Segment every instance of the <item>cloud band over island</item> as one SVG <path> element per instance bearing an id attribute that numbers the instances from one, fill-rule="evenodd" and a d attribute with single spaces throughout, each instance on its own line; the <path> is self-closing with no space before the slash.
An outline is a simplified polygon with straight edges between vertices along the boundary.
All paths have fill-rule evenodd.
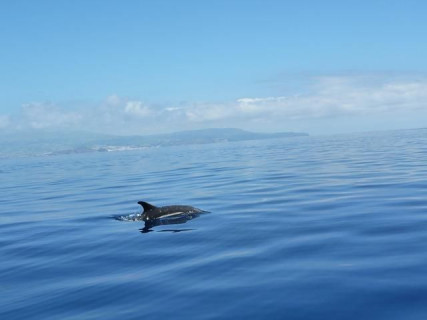
<path id="1" fill-rule="evenodd" d="M 8 130 L 28 128 L 37 129 L 77 129 L 120 134 L 141 134 L 167 132 L 192 128 L 203 128 L 221 126 L 242 127 L 249 129 L 266 131 L 270 128 L 276 130 L 286 123 L 288 129 L 294 122 L 299 124 L 298 130 L 309 131 L 309 128 L 304 129 L 304 123 L 309 124 L 317 120 L 334 119 L 358 117 L 376 118 L 386 116 L 391 117 L 395 114 L 397 118 L 403 114 L 414 117 L 427 112 L 427 78 L 368 81 L 363 77 L 341 76 L 330 76 L 326 77 L 318 77 L 307 93 L 293 95 L 265 97 L 246 97 L 222 103 L 198 102 L 183 102 L 176 104 L 147 104 L 139 100 L 112 95 L 96 105 L 83 107 L 78 105 L 66 108 L 57 103 L 34 102 L 23 104 L 18 115 L 0 115 L 0 128 Z"/>

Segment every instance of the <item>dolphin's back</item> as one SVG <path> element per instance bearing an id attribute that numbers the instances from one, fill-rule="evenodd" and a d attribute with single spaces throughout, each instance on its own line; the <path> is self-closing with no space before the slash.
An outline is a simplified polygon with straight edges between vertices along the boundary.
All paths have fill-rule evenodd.
<path id="1" fill-rule="evenodd" d="M 172 205 L 160 207 L 155 206 L 143 201 L 138 202 L 144 209 L 143 215 L 142 217 L 144 221 L 175 216 L 182 214 L 195 213 L 201 213 L 205 211 L 191 206 L 181 205 Z"/>

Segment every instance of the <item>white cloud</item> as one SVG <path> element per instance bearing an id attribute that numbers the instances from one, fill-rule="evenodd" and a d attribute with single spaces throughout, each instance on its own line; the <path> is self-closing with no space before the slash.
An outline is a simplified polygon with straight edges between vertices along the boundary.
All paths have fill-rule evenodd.
<path id="1" fill-rule="evenodd" d="M 8 127 L 10 124 L 10 117 L 6 115 L 0 115 L 0 129 L 4 129 Z"/>
<path id="2" fill-rule="evenodd" d="M 330 117 L 358 115 L 372 115 L 395 111 L 412 111 L 420 109 L 427 109 L 427 82 L 384 83 L 373 86 L 369 86 L 358 83 L 347 78 L 330 78 L 319 79 L 315 92 L 310 94 L 284 97 L 250 98 L 244 98 L 237 100 L 236 109 L 243 113 L 269 117 L 273 116 L 283 118 L 296 119 Z"/>
<path id="3" fill-rule="evenodd" d="M 117 94 L 112 94 L 106 98 L 106 103 L 109 105 L 113 106 L 117 106 L 121 104 L 122 100 Z"/>
<path id="4" fill-rule="evenodd" d="M 403 114 L 406 120 L 402 127 L 408 126 L 412 122 L 414 126 L 423 126 L 419 118 L 427 113 L 427 79 L 415 81 L 393 79 L 389 81 L 372 77 L 323 77 L 316 80 L 309 93 L 284 96 L 268 97 L 244 97 L 232 102 L 221 104 L 208 104 L 192 105 L 187 107 L 186 116 L 188 122 L 216 125 L 223 123 L 264 130 L 304 130 L 308 131 L 319 124 L 323 125 L 325 132 L 330 132 L 333 126 L 343 128 L 343 122 L 349 130 L 358 130 L 387 129 L 387 122 L 385 127 L 375 127 L 375 122 L 384 126 L 384 119 L 388 119 L 389 128 L 398 128 Z M 366 123 L 371 123 L 370 128 Z"/>
<path id="5" fill-rule="evenodd" d="M 139 100 L 123 98 L 115 94 L 107 97 L 105 101 L 91 108 L 79 108 L 67 109 L 48 103 L 30 103 L 22 106 L 19 121 L 4 115 L 0 117 L 0 127 L 63 128 L 80 129 L 119 134 L 143 134 L 196 128 L 232 126 L 256 130 L 309 130 L 314 124 L 324 123 L 325 130 L 333 124 L 342 127 L 344 123 L 352 124 L 348 119 L 391 119 L 398 123 L 401 115 L 405 115 L 406 122 L 420 123 L 419 116 L 427 114 L 427 80 L 394 79 L 388 80 L 366 77 L 318 77 L 310 89 L 304 91 L 310 93 L 282 96 L 258 97 L 246 97 L 222 103 L 183 103 L 179 105 L 150 105 Z M 354 127 L 361 125 L 353 123 Z"/>
<path id="6" fill-rule="evenodd" d="M 59 128 L 68 127 L 66 128 L 72 127 L 78 124 L 82 118 L 80 114 L 62 109 L 56 106 L 49 103 L 40 103 L 37 102 L 33 103 L 23 104 L 21 111 L 22 113 L 22 119 L 23 125 L 36 129 L 50 128 L 55 127 L 61 127 Z"/>
<path id="7" fill-rule="evenodd" d="M 152 112 L 149 107 L 144 105 L 141 101 L 130 101 L 128 102 L 127 102 L 124 109 L 125 113 L 126 113 L 140 117 L 148 117 Z"/>
<path id="8" fill-rule="evenodd" d="M 187 120 L 193 122 L 204 122 L 221 121 L 225 119 L 232 118 L 235 116 L 235 111 L 233 105 L 228 103 L 220 104 L 208 104 L 204 103 L 202 104 L 193 104 L 185 108 L 186 109 L 185 114 Z"/>

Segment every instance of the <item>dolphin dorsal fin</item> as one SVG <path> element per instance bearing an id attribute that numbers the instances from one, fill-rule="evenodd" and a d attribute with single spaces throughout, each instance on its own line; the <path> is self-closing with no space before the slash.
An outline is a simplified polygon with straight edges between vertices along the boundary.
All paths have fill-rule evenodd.
<path id="1" fill-rule="evenodd" d="M 149 211 L 157 208 L 155 207 L 157 206 L 155 206 L 143 201 L 139 201 L 138 204 L 139 204 L 143 207 L 144 211 L 145 213 L 145 211 Z"/>

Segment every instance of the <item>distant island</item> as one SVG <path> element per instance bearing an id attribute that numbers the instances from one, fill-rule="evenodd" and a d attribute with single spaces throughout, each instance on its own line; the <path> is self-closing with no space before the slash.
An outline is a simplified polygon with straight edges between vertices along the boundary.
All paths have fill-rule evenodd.
<path id="1" fill-rule="evenodd" d="M 259 133 L 233 128 L 210 128 L 212 129 L 191 130 L 172 133 L 151 135 L 142 135 L 122 136 L 75 131 L 64 131 L 34 130 L 17 133 L 2 135 L 0 142 L 2 153 L 19 155 L 42 154 L 66 154 L 92 152 L 98 152 L 127 150 L 151 147 L 217 143 L 220 142 L 229 142 L 278 138 L 290 138 L 295 137 L 308 136 L 308 133 L 292 132 L 268 133 Z"/>
<path id="2" fill-rule="evenodd" d="M 173 133 L 142 136 L 117 136 L 107 138 L 108 142 L 115 144 L 127 144 L 132 143 L 136 145 L 151 146 L 167 146 L 174 145 L 197 144 L 201 144 L 223 142 L 228 142 L 250 140 L 254 140 L 289 137 L 308 136 L 307 133 L 286 132 L 276 133 L 259 133 L 233 128 L 212 128 L 210 129 L 206 129 L 182 131 Z"/>

